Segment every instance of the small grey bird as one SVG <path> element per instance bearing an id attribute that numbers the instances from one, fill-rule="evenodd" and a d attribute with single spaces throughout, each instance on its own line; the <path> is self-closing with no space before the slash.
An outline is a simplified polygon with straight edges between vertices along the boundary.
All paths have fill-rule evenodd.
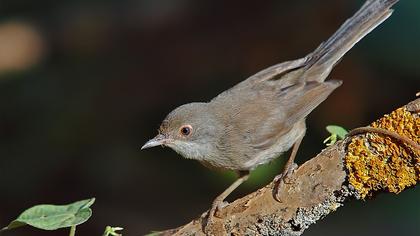
<path id="1" fill-rule="evenodd" d="M 236 171 L 240 177 L 227 189 L 215 199 L 209 212 L 207 224 L 211 223 L 215 212 L 230 193 L 248 178 L 249 172 L 258 166 L 269 162 L 278 157 L 283 153 L 292 148 L 290 157 L 277 181 L 282 181 L 293 169 L 296 153 L 306 130 L 305 121 L 307 115 L 329 96 L 331 92 L 341 85 L 341 81 L 333 80 L 325 81 L 333 68 L 343 56 L 347 52 L 361 39 L 390 16 L 392 12 L 391 6 L 399 0 L 368 0 L 361 8 L 339 28 L 337 32 L 310 54 L 303 58 L 274 65 L 252 76 L 228 90 L 222 93 L 207 103 L 191 103 L 180 106 L 174 110 L 165 118 L 160 127 L 159 134 L 144 145 L 142 149 L 161 145 L 169 147 L 186 158 L 197 160 L 207 167 L 218 169 Z"/>

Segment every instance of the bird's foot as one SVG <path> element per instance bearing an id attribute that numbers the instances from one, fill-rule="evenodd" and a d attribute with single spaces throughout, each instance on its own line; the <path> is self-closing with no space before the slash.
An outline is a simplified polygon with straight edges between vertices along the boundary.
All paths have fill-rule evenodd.
<path id="1" fill-rule="evenodd" d="M 292 163 L 289 167 L 285 169 L 282 173 L 276 176 L 273 181 L 274 183 L 273 191 L 273 195 L 274 199 L 280 202 L 282 202 L 281 198 L 280 197 L 280 189 L 282 189 L 284 184 L 290 184 L 291 182 L 290 176 L 291 176 L 298 167 L 299 166 L 295 163 Z"/>
<path id="2" fill-rule="evenodd" d="M 207 215 L 207 219 L 205 224 L 204 227 L 204 232 L 206 235 L 210 235 L 210 229 L 214 223 L 214 217 L 220 217 L 216 214 L 223 208 L 228 205 L 228 202 L 216 199 L 213 203 L 212 206 Z"/>

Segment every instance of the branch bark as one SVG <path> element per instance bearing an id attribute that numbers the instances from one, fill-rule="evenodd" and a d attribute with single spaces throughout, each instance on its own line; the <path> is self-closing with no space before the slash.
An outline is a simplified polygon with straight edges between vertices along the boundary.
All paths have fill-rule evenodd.
<path id="1" fill-rule="evenodd" d="M 409 187 L 415 186 L 420 179 L 420 149 L 400 140 L 376 133 L 363 133 L 344 139 L 325 149 L 315 157 L 303 164 L 293 173 L 290 183 L 282 185 L 280 192 L 280 202 L 275 201 L 272 194 L 273 183 L 231 203 L 220 211 L 209 231 L 211 235 L 301 235 L 308 227 L 344 205 L 346 201 L 354 199 L 362 200 L 379 192 L 387 192 L 398 193 Z M 420 143 L 420 98 L 419 98 L 383 117 L 372 123 L 371 126 L 391 131 L 401 136 L 408 138 L 416 143 Z M 157 235 L 204 235 L 202 227 L 206 219 L 206 212 L 200 217 L 181 227 L 161 232 Z"/>

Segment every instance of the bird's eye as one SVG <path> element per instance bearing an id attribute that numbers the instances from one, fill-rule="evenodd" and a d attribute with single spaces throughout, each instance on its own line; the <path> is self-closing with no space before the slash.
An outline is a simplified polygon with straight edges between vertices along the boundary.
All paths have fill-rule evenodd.
<path id="1" fill-rule="evenodd" d="M 180 128 L 180 133 L 184 136 L 188 136 L 190 135 L 192 131 L 192 127 L 189 125 L 185 125 Z"/>

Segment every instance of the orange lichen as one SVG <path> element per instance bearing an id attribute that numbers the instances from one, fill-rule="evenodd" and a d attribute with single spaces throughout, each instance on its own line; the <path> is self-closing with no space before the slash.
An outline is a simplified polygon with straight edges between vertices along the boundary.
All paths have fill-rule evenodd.
<path id="1" fill-rule="evenodd" d="M 408 187 L 416 184 L 420 179 L 420 151 L 403 142 L 381 134 L 371 133 L 368 133 L 354 137 L 350 142 L 345 160 L 345 164 L 348 171 L 349 182 L 355 189 L 359 193 L 361 198 L 372 195 L 372 193 L 378 190 L 383 190 L 395 193 L 398 193 Z M 372 123 L 371 126 L 392 131 L 402 136 L 404 136 L 418 143 L 420 142 L 420 121 L 419 114 L 412 114 L 404 108 L 399 108 L 390 114 Z"/>

